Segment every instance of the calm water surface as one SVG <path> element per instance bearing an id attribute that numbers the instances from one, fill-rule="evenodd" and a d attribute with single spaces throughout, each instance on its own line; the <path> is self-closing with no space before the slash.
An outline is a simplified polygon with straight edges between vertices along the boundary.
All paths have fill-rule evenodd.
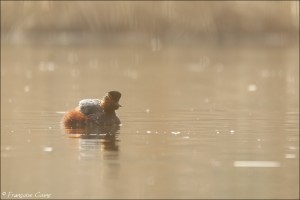
<path id="1" fill-rule="evenodd" d="M 268 198 L 299 198 L 299 60 L 297 48 L 284 48 L 166 47 L 154 43 L 144 46 L 135 47 L 63 46 L 13 46 L 3 45 L 1 51 L 1 184 L 2 198 L 8 198 L 8 194 L 50 194 L 52 198 Z M 76 106 L 81 98 L 101 98 L 103 94 L 110 90 L 120 90 L 123 95 L 120 102 L 123 106 L 118 112 L 123 124 L 113 135 L 101 135 L 90 138 L 70 137 L 61 126 L 61 120 L 65 112 Z"/>

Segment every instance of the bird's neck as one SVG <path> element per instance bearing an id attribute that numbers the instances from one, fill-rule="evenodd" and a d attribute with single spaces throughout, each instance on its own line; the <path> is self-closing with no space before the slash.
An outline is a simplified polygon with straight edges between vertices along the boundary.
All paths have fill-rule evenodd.
<path id="1" fill-rule="evenodd" d="M 105 102 L 102 101 L 100 105 L 102 109 L 103 109 L 106 114 L 111 115 L 115 115 L 116 114 L 115 109 L 110 106 L 110 105 L 105 103 Z"/>

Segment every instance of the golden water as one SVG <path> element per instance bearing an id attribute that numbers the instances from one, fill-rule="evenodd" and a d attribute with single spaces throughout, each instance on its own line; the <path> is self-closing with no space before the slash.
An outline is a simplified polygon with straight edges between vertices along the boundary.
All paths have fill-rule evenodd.
<path id="1" fill-rule="evenodd" d="M 48 195 L 52 198 L 219 198 L 299 198 L 299 53 L 296 47 L 277 48 L 239 47 L 204 47 L 164 46 L 156 42 L 142 46 L 76 46 L 2 45 L 1 50 L 1 184 L 2 198 L 10 198 L 14 195 Z M 64 113 L 78 104 L 79 100 L 86 98 L 101 98 L 103 94 L 110 90 L 119 90 L 123 94 L 120 103 L 124 106 L 117 111 L 122 123 L 121 129 L 112 137 L 71 138 L 65 133 L 60 123 Z"/>

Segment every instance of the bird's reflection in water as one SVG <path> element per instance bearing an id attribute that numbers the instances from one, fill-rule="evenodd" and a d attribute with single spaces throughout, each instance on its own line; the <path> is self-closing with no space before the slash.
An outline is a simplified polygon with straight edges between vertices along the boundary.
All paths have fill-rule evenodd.
<path id="1" fill-rule="evenodd" d="M 90 159 L 94 160 L 95 159 L 99 159 L 114 160 L 118 158 L 119 145 L 118 144 L 119 140 L 118 137 L 120 132 L 120 126 L 106 126 L 102 127 L 88 127 L 84 129 L 66 129 L 66 131 L 70 137 L 74 138 L 79 138 L 79 158 L 83 160 Z"/>

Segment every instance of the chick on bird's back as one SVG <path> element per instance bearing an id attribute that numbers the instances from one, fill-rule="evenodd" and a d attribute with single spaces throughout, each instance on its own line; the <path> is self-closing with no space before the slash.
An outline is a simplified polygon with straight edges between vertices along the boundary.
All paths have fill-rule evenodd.
<path id="1" fill-rule="evenodd" d="M 95 126 L 116 125 L 120 125 L 121 122 L 115 111 L 120 107 L 119 101 L 121 97 L 121 93 L 117 91 L 110 91 L 104 95 L 104 96 L 101 100 L 97 99 L 84 99 L 80 101 L 78 106 L 72 110 L 67 113 L 66 114 L 63 119 L 63 123 L 66 129 L 80 129 L 84 128 L 88 126 Z"/>

